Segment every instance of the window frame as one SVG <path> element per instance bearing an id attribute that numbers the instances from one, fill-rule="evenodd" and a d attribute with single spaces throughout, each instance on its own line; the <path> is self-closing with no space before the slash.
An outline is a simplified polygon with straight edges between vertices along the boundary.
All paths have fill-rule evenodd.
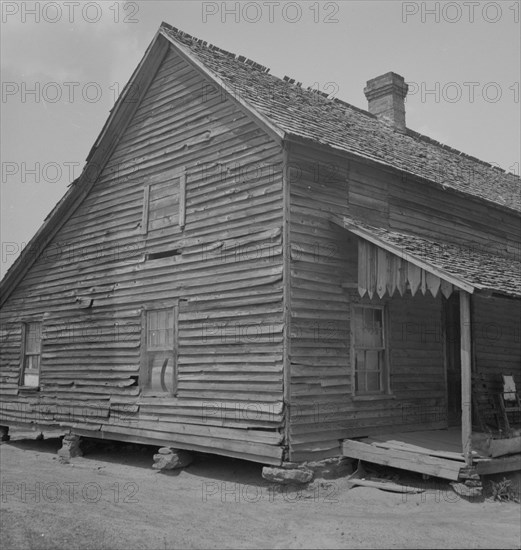
<path id="1" fill-rule="evenodd" d="M 388 318 L 388 309 L 385 304 L 375 304 L 353 303 L 350 309 L 350 351 L 352 382 L 351 396 L 357 399 L 381 399 L 392 395 L 390 384 L 390 354 L 388 332 L 389 319 Z M 361 391 L 356 389 L 357 381 L 356 352 L 361 349 L 364 350 L 373 350 L 383 351 L 383 363 L 380 375 L 380 383 L 381 389 L 377 391 Z M 355 314 L 355 309 L 368 309 L 381 311 L 382 325 L 382 347 L 376 348 L 369 348 L 356 345 L 355 340 L 356 329 Z"/>
<path id="2" fill-rule="evenodd" d="M 21 343 L 20 364 L 18 386 L 20 389 L 37 391 L 40 389 L 41 369 L 42 359 L 43 337 L 43 323 L 41 319 L 26 319 L 21 321 Z M 25 385 L 26 365 L 26 357 L 38 357 L 38 366 L 37 373 L 38 379 L 36 385 Z M 33 324 L 35 325 L 39 325 L 39 333 L 38 352 L 27 353 L 27 340 L 29 332 L 28 327 Z"/>
<path id="3" fill-rule="evenodd" d="M 187 173 L 185 168 L 180 170 L 177 170 L 170 175 L 170 182 L 179 179 L 178 190 L 177 215 L 178 219 L 177 223 L 172 223 L 171 226 L 177 225 L 181 231 L 183 231 L 186 223 L 186 187 Z M 150 229 L 149 224 L 150 208 L 151 190 L 152 186 L 159 184 L 159 182 L 148 182 L 144 184 L 143 191 L 143 198 L 142 215 L 140 227 L 140 233 L 143 235 L 147 235 L 151 232 L 158 230 L 156 229 Z"/>
<path id="4" fill-rule="evenodd" d="M 178 389 L 178 317 L 179 305 L 177 301 L 176 303 L 160 304 L 151 304 L 143 306 L 141 310 L 141 331 L 140 354 L 139 385 L 141 394 L 146 396 L 169 397 L 176 397 Z M 166 311 L 171 310 L 173 314 L 173 336 L 172 349 L 164 348 L 148 349 L 148 317 L 150 312 L 157 311 Z M 150 387 L 149 354 L 160 351 L 171 351 L 173 359 L 173 371 L 172 390 L 158 390 Z M 161 380 L 163 388 L 164 387 L 163 380 Z"/>

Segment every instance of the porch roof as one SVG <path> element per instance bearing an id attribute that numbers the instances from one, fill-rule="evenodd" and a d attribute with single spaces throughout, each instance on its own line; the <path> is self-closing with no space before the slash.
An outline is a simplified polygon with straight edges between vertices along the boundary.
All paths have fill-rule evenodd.
<path id="1" fill-rule="evenodd" d="M 364 240 L 422 269 L 459 288 L 471 293 L 475 291 L 497 293 L 514 297 L 521 297 L 521 262 L 515 259 L 483 251 L 475 247 L 459 245 L 439 240 L 433 240 L 380 227 L 373 227 L 353 217 L 334 218 L 334 222 Z"/>

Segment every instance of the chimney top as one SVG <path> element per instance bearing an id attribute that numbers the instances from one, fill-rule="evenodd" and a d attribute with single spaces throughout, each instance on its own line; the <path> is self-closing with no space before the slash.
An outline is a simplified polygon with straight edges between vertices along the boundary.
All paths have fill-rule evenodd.
<path id="1" fill-rule="evenodd" d="M 368 101 L 369 112 L 375 115 L 380 119 L 389 123 L 396 129 L 404 133 L 406 128 L 405 121 L 405 98 L 408 91 L 408 87 L 403 77 L 393 72 L 389 72 L 372 79 L 367 82 L 364 92 Z"/>

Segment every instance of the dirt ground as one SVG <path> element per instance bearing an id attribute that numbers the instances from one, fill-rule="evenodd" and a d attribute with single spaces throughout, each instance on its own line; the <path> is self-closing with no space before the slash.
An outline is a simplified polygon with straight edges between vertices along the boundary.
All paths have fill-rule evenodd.
<path id="1" fill-rule="evenodd" d="M 306 490 L 289 489 L 282 491 L 261 478 L 261 465 L 210 455 L 196 455 L 196 461 L 186 469 L 172 474 L 158 473 L 151 468 L 154 447 L 105 443 L 95 446 L 83 457 L 65 463 L 55 454 L 61 443 L 56 434 L 46 434 L 44 441 L 35 439 L 36 434 L 11 431 L 11 442 L 0 444 L 1 490 L 0 542 L 3 549 L 128 549 L 213 548 L 521 548 L 521 506 L 512 502 L 500 503 L 487 499 L 471 502 L 458 497 L 446 483 L 429 480 L 425 494 L 404 495 L 363 487 L 347 490 L 344 479 L 316 481 Z"/>

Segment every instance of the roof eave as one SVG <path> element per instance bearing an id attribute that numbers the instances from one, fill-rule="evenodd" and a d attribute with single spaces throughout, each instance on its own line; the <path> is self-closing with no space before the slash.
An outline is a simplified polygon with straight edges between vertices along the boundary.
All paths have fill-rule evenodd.
<path id="1" fill-rule="evenodd" d="M 462 278 L 454 275 L 425 261 L 395 245 L 378 238 L 368 231 L 354 224 L 346 218 L 334 216 L 332 221 L 336 224 L 354 234 L 373 244 L 434 275 L 450 283 L 460 290 L 463 290 L 471 294 L 483 287 L 469 282 Z"/>

